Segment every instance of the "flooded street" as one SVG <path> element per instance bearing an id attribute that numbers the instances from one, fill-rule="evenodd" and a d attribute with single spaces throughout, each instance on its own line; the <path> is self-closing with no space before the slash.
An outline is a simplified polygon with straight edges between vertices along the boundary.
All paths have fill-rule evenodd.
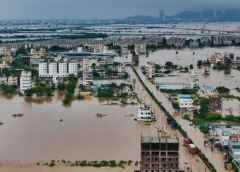
<path id="1" fill-rule="evenodd" d="M 207 139 L 199 130 L 192 127 L 189 122 L 181 118 L 180 114 L 175 114 L 171 104 L 165 96 L 165 95 L 155 88 L 155 85 L 151 84 L 145 76 L 141 72 L 140 67 L 136 68 L 136 69 L 142 79 L 147 86 L 153 93 L 155 96 L 164 106 L 176 119 L 185 131 L 187 131 L 188 135 L 194 142 L 202 151 L 210 161 L 214 165 L 218 172 L 225 172 L 224 163 L 223 152 L 216 150 L 211 151 L 210 147 L 204 147 L 203 141 Z M 187 65 L 194 64 L 196 70 L 196 64 L 198 60 L 203 60 L 207 59 L 208 55 L 217 52 L 224 54 L 226 52 L 232 52 L 236 55 L 240 54 L 240 49 L 238 48 L 228 47 L 230 48 L 214 49 L 208 48 L 201 50 L 194 50 L 195 54 L 193 59 L 193 50 L 183 50 L 179 52 L 177 59 L 182 59 L 177 61 L 175 51 L 165 50 L 158 51 L 151 54 L 148 58 L 144 57 L 140 57 L 140 65 L 144 65 L 148 62 L 153 62 L 164 65 L 167 61 L 171 61 L 180 65 L 186 66 Z M 233 89 L 239 86 L 238 80 L 240 72 L 237 70 L 232 70 L 230 74 L 224 74 L 224 71 L 210 70 L 210 76 L 206 77 L 202 75 L 202 69 L 198 69 L 199 71 L 199 84 L 201 88 L 204 85 L 209 85 L 214 87 L 223 86 Z M 163 77 L 155 78 L 155 82 L 182 82 L 189 83 L 192 81 L 190 73 L 177 73 L 177 71 L 173 73 L 181 77 L 176 76 L 174 77 Z M 239 115 L 239 101 L 234 99 L 229 99 L 231 100 L 224 99 L 223 106 L 225 115 L 229 115 L 228 108 L 230 107 L 234 108 L 233 115 Z M 139 90 L 139 95 L 144 101 L 149 102 L 148 95 Z M 235 92 L 237 90 L 231 90 L 232 94 L 236 95 L 240 94 Z M 160 108 L 154 106 L 155 103 L 153 103 L 153 107 L 155 110 Z"/>

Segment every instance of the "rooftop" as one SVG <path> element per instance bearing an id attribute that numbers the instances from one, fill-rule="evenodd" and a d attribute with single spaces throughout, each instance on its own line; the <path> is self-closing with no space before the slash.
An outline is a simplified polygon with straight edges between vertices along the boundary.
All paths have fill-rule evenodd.
<path id="1" fill-rule="evenodd" d="M 165 82 L 161 83 L 158 84 L 160 85 L 185 85 L 185 83 L 179 83 L 181 82 L 177 83 Z"/>
<path id="2" fill-rule="evenodd" d="M 212 86 L 203 86 L 203 89 L 207 91 L 210 91 L 214 89 Z"/>
<path id="3" fill-rule="evenodd" d="M 192 98 L 191 95 L 178 95 L 178 99 L 191 99 Z"/>
<path id="4" fill-rule="evenodd" d="M 150 143 L 148 142 L 155 143 L 179 143 L 178 139 L 176 138 L 165 137 L 151 136 L 145 136 L 143 137 L 142 138 L 142 143 Z"/>

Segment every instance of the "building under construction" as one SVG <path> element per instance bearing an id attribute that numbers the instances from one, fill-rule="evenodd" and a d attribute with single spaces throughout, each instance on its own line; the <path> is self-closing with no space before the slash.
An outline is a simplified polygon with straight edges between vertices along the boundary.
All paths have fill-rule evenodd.
<path id="1" fill-rule="evenodd" d="M 220 96 L 218 95 L 213 95 L 209 96 L 209 111 L 213 113 L 217 112 L 221 112 L 222 110 L 222 101 Z"/>
<path id="2" fill-rule="evenodd" d="M 141 164 L 140 171 L 143 172 L 179 172 L 179 141 L 177 138 L 163 137 L 158 136 L 154 137 L 148 136 L 144 136 L 146 137 L 141 137 Z"/>

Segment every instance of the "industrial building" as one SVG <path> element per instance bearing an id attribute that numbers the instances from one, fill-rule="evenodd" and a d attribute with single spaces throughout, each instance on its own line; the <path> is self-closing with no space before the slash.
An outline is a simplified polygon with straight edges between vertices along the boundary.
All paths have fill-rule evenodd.
<path id="1" fill-rule="evenodd" d="M 191 96 L 189 95 L 178 95 L 178 99 L 179 107 L 183 110 L 193 110 L 193 100 Z"/>
<path id="2" fill-rule="evenodd" d="M 77 62 L 55 62 L 49 63 L 45 62 L 43 63 L 39 63 L 39 77 L 54 77 L 52 76 L 56 75 L 60 77 L 68 77 L 69 74 L 72 74 L 77 75 L 78 71 L 78 66 Z"/>
<path id="3" fill-rule="evenodd" d="M 146 137 L 141 137 L 141 162 L 140 171 L 143 172 L 179 172 L 179 141 L 177 138 L 163 137 L 157 136 L 153 137 L 149 136 L 144 136 Z"/>

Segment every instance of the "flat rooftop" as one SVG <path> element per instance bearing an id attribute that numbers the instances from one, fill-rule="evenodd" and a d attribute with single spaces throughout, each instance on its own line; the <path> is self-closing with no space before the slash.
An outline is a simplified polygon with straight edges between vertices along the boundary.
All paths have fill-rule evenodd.
<path id="1" fill-rule="evenodd" d="M 178 98 L 181 99 L 192 99 L 191 95 L 178 95 Z"/>
<path id="2" fill-rule="evenodd" d="M 178 83 L 166 82 L 162 82 L 164 83 L 159 83 L 159 85 L 185 85 L 185 83 Z"/>
<path id="3" fill-rule="evenodd" d="M 211 86 L 203 86 L 203 89 L 207 91 L 210 91 L 215 89 Z"/>
<path id="4" fill-rule="evenodd" d="M 142 138 L 142 143 L 151 143 L 149 142 L 154 143 L 179 143 L 178 139 L 176 138 L 161 137 L 155 136 L 145 136 L 143 137 Z"/>

